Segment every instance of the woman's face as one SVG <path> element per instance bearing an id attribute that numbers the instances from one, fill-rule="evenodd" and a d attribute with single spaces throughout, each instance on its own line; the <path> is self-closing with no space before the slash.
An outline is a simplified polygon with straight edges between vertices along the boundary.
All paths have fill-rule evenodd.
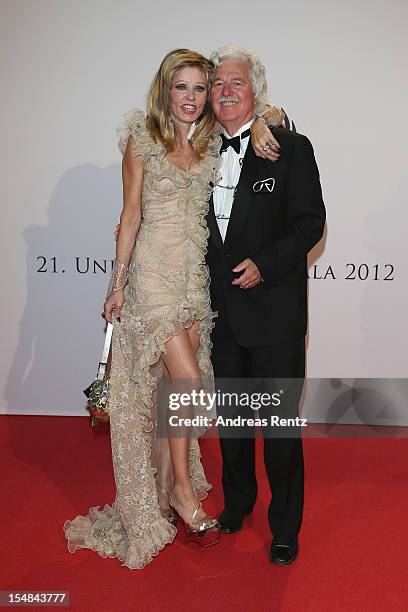
<path id="1" fill-rule="evenodd" d="M 206 77 L 198 67 L 185 67 L 180 69 L 175 73 L 170 93 L 170 112 L 174 119 L 179 122 L 191 124 L 202 114 L 207 98 L 207 86 Z"/>

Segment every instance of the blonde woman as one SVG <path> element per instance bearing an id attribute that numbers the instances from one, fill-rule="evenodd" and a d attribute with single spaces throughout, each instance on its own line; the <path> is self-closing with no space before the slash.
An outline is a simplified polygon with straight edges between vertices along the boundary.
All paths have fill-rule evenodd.
<path id="1" fill-rule="evenodd" d="M 155 76 L 148 95 L 146 115 L 135 109 L 125 115 L 120 144 L 123 155 L 123 190 L 124 200 L 116 249 L 116 258 L 104 311 L 105 319 L 114 325 L 112 352 L 110 424 L 116 495 L 113 506 L 92 507 L 86 517 L 80 516 L 64 525 L 69 550 L 73 552 L 78 548 L 89 548 L 103 556 L 116 557 L 131 569 L 143 567 L 176 536 L 176 516 L 183 522 L 189 539 L 204 548 L 220 541 L 220 528 L 217 519 L 207 514 L 200 502 L 211 488 L 204 475 L 197 438 L 201 430 L 182 431 L 177 435 L 166 437 L 157 433 L 157 389 L 159 380 L 180 381 L 191 390 L 200 387 L 212 388 L 213 374 L 210 359 L 210 336 L 214 315 L 210 306 L 208 270 L 205 261 L 208 233 L 206 218 L 209 197 L 220 167 L 220 137 L 213 134 L 214 122 L 208 95 L 213 68 L 212 63 L 200 54 L 184 49 L 178 49 L 167 54 Z M 191 140 L 189 136 L 194 123 L 195 128 Z M 184 410 L 193 415 L 193 407 Z"/>

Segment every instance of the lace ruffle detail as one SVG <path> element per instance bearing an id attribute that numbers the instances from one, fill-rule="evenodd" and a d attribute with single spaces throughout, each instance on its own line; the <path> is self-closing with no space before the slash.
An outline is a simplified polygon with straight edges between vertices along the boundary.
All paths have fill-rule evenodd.
<path id="1" fill-rule="evenodd" d="M 123 565 L 131 569 L 140 569 L 150 562 L 165 546 L 173 541 L 177 532 L 176 528 L 167 521 L 161 517 L 147 529 L 137 544 L 131 544 L 120 517 L 113 507 L 106 505 L 101 511 L 98 506 L 90 508 L 88 516 L 78 516 L 72 521 L 66 521 L 63 527 L 68 544 L 68 550 L 72 553 L 81 548 L 91 549 L 102 557 L 117 558 L 121 561 Z"/>
<path id="2" fill-rule="evenodd" d="M 129 136 L 132 135 L 134 140 L 133 156 L 141 155 L 145 163 L 145 170 L 154 174 L 157 180 L 162 180 L 166 178 L 172 181 L 175 186 L 181 188 L 186 188 L 190 186 L 194 179 L 201 175 L 210 175 L 216 177 L 222 163 L 219 153 L 221 145 L 221 139 L 218 132 L 211 137 L 207 151 L 204 155 L 198 170 L 186 171 L 179 168 L 167 159 L 165 147 L 161 144 L 154 142 L 147 129 L 145 114 L 141 110 L 134 108 L 123 115 L 123 119 L 116 129 L 118 137 L 118 146 L 123 156 L 126 149 Z M 162 170 L 162 164 L 167 169 L 163 174 Z M 206 196 L 211 196 L 211 186 Z"/>
<path id="3" fill-rule="evenodd" d="M 123 155 L 126 149 L 129 136 L 132 135 L 134 139 L 133 154 L 136 156 L 141 155 L 145 163 L 153 156 L 159 158 L 159 161 L 164 158 L 166 151 L 163 145 L 154 142 L 147 129 L 145 115 L 141 110 L 134 108 L 123 115 L 123 121 L 117 126 L 116 131 L 119 138 L 118 145 L 119 149 Z"/>

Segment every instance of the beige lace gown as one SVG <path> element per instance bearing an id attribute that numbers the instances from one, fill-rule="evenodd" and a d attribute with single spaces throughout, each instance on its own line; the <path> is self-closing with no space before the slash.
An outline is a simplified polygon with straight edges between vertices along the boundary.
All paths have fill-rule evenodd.
<path id="1" fill-rule="evenodd" d="M 143 113 L 135 109 L 124 115 L 124 122 L 120 127 L 120 149 L 124 152 L 130 133 L 135 141 L 133 154 L 142 156 L 144 163 L 144 177 L 142 193 L 142 220 L 129 266 L 129 279 L 120 323 L 114 322 L 112 352 L 110 422 L 112 455 L 117 495 L 112 505 L 91 507 L 87 515 L 65 522 L 64 529 L 70 553 L 81 547 L 91 549 L 105 557 L 116 557 L 128 568 L 143 568 L 167 544 L 173 542 L 177 529 L 160 514 L 155 474 L 162 469 L 168 483 L 169 457 L 160 458 L 156 433 L 156 389 L 162 374 L 161 354 L 165 351 L 165 342 L 199 319 L 200 342 L 197 355 L 203 385 L 209 387 L 214 383 L 210 357 L 210 332 L 213 325 L 209 294 L 209 275 L 205 260 L 208 232 L 206 221 L 211 184 L 215 182 L 220 164 L 219 151 L 220 143 L 217 137 L 212 141 L 197 170 L 184 172 L 165 158 L 166 151 L 162 145 L 154 143 L 147 130 Z M 190 445 L 190 474 L 199 498 L 203 499 L 211 487 L 205 478 L 197 439 L 192 437 Z"/>

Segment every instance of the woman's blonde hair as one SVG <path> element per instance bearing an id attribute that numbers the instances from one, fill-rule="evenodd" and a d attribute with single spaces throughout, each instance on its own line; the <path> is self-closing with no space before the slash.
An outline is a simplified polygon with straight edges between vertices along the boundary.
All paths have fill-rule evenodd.
<path id="1" fill-rule="evenodd" d="M 198 67 L 206 77 L 208 93 L 206 103 L 202 113 L 196 122 L 196 127 L 192 139 L 192 145 L 199 158 L 207 149 L 210 137 L 215 123 L 215 119 L 211 108 L 210 95 L 211 78 L 214 70 L 214 64 L 199 53 L 185 49 L 177 49 L 168 53 L 163 60 L 152 82 L 147 99 L 147 113 L 146 122 L 149 133 L 156 142 L 163 144 L 168 153 L 175 149 L 176 127 L 170 115 L 170 94 L 176 71 L 186 67 Z"/>

